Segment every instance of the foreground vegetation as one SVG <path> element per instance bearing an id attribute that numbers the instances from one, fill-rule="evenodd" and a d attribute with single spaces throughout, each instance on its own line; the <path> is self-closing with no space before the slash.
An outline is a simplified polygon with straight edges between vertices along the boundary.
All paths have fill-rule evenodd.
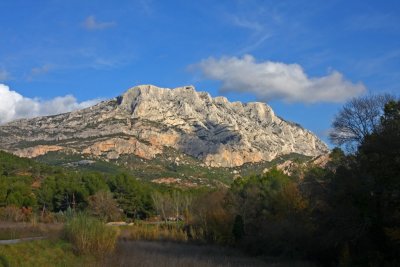
<path id="1" fill-rule="evenodd" d="M 84 255 L 92 255 L 98 258 L 106 257 L 114 251 L 118 234 L 118 229 L 106 226 L 105 224 L 98 220 L 83 214 L 78 214 L 68 221 L 65 226 L 65 237 L 73 246 L 77 254 Z"/>
<path id="2" fill-rule="evenodd" d="M 45 267 L 50 266 L 95 266 L 96 261 L 91 255 L 80 256 L 76 255 L 71 244 L 62 240 L 42 240 L 40 241 L 29 242 L 12 245 L 0 245 L 0 266 L 7 267 L 11 267 L 15 266 L 24 267 L 41 266 Z"/>
<path id="3" fill-rule="evenodd" d="M 211 245 L 202 245 L 184 244 L 172 242 L 163 242 L 136 241 L 132 242 L 120 242 L 114 257 L 105 263 L 109 266 L 118 266 L 123 267 L 134 266 L 142 267 L 155 266 L 178 267 L 259 267 L 263 266 L 280 267 L 311 267 L 316 266 L 310 262 L 276 259 L 263 259 L 251 257 L 235 249 Z"/>
<path id="4" fill-rule="evenodd" d="M 249 257 L 237 249 L 202 243 L 192 244 L 180 230 L 180 226 L 171 224 L 165 225 L 146 225 L 142 223 L 132 226 L 121 227 L 121 240 L 116 244 L 116 234 L 119 228 L 108 226 L 95 219 L 84 214 L 76 214 L 68 220 L 63 229 L 59 229 L 58 235 L 47 236 L 47 232 L 41 230 L 40 234 L 46 236 L 46 240 L 37 241 L 8 245 L 0 245 L 0 266 L 126 266 L 169 266 L 173 267 L 186 266 L 212 267 L 217 266 L 315 266 L 310 262 L 265 258 L 265 259 Z M 39 233 L 39 229 L 25 228 L 25 234 L 30 234 L 28 230 L 34 230 L 33 233 Z M 141 234 L 151 231 L 154 235 L 149 236 Z M 22 229 L 18 224 L 16 228 Z"/>

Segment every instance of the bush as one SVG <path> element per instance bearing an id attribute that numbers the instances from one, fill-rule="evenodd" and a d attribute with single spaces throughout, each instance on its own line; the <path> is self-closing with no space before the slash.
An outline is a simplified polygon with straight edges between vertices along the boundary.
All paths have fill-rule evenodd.
<path id="1" fill-rule="evenodd" d="M 121 212 L 118 207 L 117 202 L 113 198 L 112 194 L 107 191 L 100 191 L 93 195 L 88 198 L 88 210 L 91 215 L 100 219 L 103 221 L 115 221 L 121 219 Z"/>
<path id="2" fill-rule="evenodd" d="M 0 220 L 6 221 L 19 222 L 27 222 L 31 220 L 33 215 L 32 210 L 32 208 L 26 208 L 24 207 L 20 208 L 14 205 L 10 205 L 0 209 Z"/>
<path id="3" fill-rule="evenodd" d="M 65 226 L 65 235 L 68 241 L 70 241 L 74 247 L 75 251 L 79 254 L 90 254 L 96 257 L 103 257 L 113 252 L 114 251 L 116 242 L 119 232 L 117 228 L 112 228 L 111 226 L 107 226 L 100 221 L 85 214 L 78 214 L 67 222 Z"/>
<path id="4" fill-rule="evenodd" d="M 209 242 L 221 244 L 232 244 L 235 238 L 232 231 L 232 226 L 233 228 L 235 218 L 231 212 L 226 208 L 225 203 L 226 191 L 220 190 L 201 195 L 196 199 L 194 200 L 193 207 L 193 212 L 192 229 L 197 236 L 201 231 L 204 239 Z"/>

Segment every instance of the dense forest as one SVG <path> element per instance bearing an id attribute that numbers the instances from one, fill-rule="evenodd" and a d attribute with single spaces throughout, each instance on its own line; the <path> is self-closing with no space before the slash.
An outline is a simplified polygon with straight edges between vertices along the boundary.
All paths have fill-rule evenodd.
<path id="1" fill-rule="evenodd" d="M 255 255 L 265 255 L 290 259 L 301 259 L 310 260 L 326 266 L 398 266 L 400 251 L 400 101 L 389 101 L 371 128 L 355 140 L 348 140 L 337 134 L 332 137 L 340 139 L 341 144 L 351 143 L 353 151 L 345 153 L 339 148 L 332 149 L 329 163 L 323 168 L 316 166 L 300 167 L 289 176 L 274 167 L 263 174 L 234 179 L 230 187 L 187 189 L 165 187 L 139 181 L 127 173 L 109 174 L 94 172 L 81 172 L 50 166 L 14 156 L 5 152 L 0 152 L 0 219 L 12 221 L 29 221 L 33 219 L 45 222 L 63 221 L 68 214 L 84 212 L 103 221 L 178 221 L 177 225 L 186 235 L 189 240 L 233 246 Z M 343 114 L 338 113 L 339 119 L 343 119 Z M 338 129 L 344 129 L 338 123 Z"/>

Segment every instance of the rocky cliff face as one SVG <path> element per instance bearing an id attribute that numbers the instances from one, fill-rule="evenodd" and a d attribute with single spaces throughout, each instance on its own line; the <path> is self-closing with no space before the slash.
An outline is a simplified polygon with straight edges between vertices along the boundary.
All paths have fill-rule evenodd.
<path id="1" fill-rule="evenodd" d="M 116 159 L 123 154 L 132 154 L 145 159 L 151 159 L 162 153 L 166 146 L 202 160 L 206 165 L 214 167 L 234 167 L 250 162 L 270 161 L 278 156 L 293 153 L 297 153 L 309 156 L 316 156 L 328 152 L 327 146 L 309 131 L 296 124 L 288 122 L 276 116 L 271 108 L 265 104 L 256 102 L 244 104 L 239 102 L 230 102 L 224 97 L 212 98 L 207 92 L 196 92 L 193 86 L 189 86 L 172 89 L 159 88 L 151 85 L 142 85 L 130 89 L 121 96 L 111 100 L 102 102 L 89 108 L 59 115 L 15 121 L 0 127 L 0 148 L 25 157 L 35 157 L 51 151 L 67 150 L 71 152 L 112 159 Z"/>

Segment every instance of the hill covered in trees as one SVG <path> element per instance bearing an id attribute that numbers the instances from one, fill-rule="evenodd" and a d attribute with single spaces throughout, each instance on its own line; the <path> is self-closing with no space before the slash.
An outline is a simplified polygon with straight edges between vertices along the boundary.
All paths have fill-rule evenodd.
<path id="1" fill-rule="evenodd" d="M 2 211 L 2 216 L 14 216 L 16 221 L 20 216 L 31 216 L 35 211 L 39 212 L 42 217 L 53 213 L 64 212 L 69 209 L 84 210 L 96 201 L 95 195 L 103 192 L 111 192 L 115 195 L 115 203 L 109 207 L 112 210 L 105 210 L 102 212 L 107 213 L 120 207 L 126 216 L 141 217 L 150 212 L 152 206 L 150 198 L 150 190 L 148 186 L 125 174 L 106 175 L 99 172 L 80 172 L 58 167 L 49 166 L 29 159 L 20 158 L 5 152 L 0 151 L 0 204 Z M 102 201 L 110 200 L 112 203 L 114 200 L 109 194 L 104 193 L 105 197 Z M 18 212 L 18 208 L 25 208 L 25 215 Z M 14 207 L 14 212 L 12 212 L 10 207 Z"/>

